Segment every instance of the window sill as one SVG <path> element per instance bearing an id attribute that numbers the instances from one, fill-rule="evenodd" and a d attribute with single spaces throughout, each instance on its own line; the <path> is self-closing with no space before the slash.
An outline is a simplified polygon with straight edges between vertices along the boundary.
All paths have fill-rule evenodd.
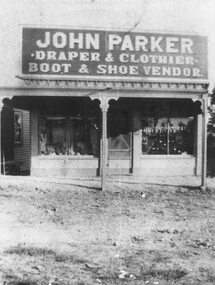
<path id="1" fill-rule="evenodd" d="M 159 156 L 158 154 L 152 155 L 154 154 L 149 155 L 145 154 L 146 155 L 142 154 L 141 157 L 141 158 L 145 158 L 143 159 L 147 158 L 154 159 L 152 158 L 157 159 L 157 158 L 162 159 L 168 159 L 166 158 L 171 159 L 188 159 L 195 158 L 195 156 L 193 155 L 187 155 L 189 154 L 183 155 L 168 155 L 164 154 L 166 155 L 160 154 Z"/>
<path id="2" fill-rule="evenodd" d="M 74 155 L 76 156 L 72 155 L 40 155 L 36 157 L 37 159 L 46 160 L 85 160 L 94 159 L 98 159 L 98 157 L 91 155 Z"/>

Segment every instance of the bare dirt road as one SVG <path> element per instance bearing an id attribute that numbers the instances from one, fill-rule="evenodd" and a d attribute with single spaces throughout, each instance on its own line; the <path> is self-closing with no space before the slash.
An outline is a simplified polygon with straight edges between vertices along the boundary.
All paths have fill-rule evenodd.
<path id="1" fill-rule="evenodd" d="M 178 178 L 145 180 L 134 183 L 128 179 L 111 179 L 108 184 L 108 189 L 104 192 L 98 191 L 100 184 L 99 179 L 44 181 L 34 178 L 7 177 L 1 179 L 0 198 L 0 283 L 20 284 L 51 284 L 91 285 L 98 284 L 130 284 L 135 285 L 150 284 L 215 284 L 215 180 L 208 178 L 208 187 L 205 192 L 198 188 L 199 180 Z"/>

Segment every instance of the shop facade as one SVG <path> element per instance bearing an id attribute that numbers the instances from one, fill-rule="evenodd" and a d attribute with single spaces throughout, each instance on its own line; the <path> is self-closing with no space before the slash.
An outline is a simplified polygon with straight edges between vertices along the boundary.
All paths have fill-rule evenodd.
<path id="1" fill-rule="evenodd" d="M 101 176 L 104 181 L 107 175 L 155 176 L 160 175 L 202 175 L 202 185 L 205 179 L 207 90 L 208 85 L 207 74 L 207 42 L 205 37 L 194 35 L 168 34 L 101 30 L 86 30 L 51 28 L 22 27 L 22 41 L 20 71 L 17 77 L 20 83 L 18 87 L 0 89 L 3 101 L 2 118 L 2 129 L 13 130 L 13 132 L 2 132 L 1 139 L 1 150 L 2 164 L 6 166 L 11 161 L 17 161 L 18 168 L 28 171 L 32 175 L 53 177 Z M 13 119 L 8 119 L 13 112 Z M 3 136 L 8 133 L 8 138 Z"/>

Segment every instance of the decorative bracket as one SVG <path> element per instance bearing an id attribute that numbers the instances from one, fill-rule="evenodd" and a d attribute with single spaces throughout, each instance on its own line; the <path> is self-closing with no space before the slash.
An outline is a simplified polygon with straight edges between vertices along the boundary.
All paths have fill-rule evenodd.
<path id="1" fill-rule="evenodd" d="M 3 101 L 4 100 L 0 99 L 0 112 L 1 112 L 4 105 Z"/>
<path id="2" fill-rule="evenodd" d="M 91 100 L 96 100 L 96 99 L 100 101 L 100 107 L 102 111 L 103 112 L 107 112 L 109 107 L 109 102 L 110 100 L 114 100 L 116 101 L 118 100 L 120 96 L 119 96 L 118 92 L 114 94 L 110 94 L 106 92 L 98 92 L 100 93 L 90 95 Z"/>
<path id="3" fill-rule="evenodd" d="M 193 102 L 196 103 L 198 102 L 199 104 L 200 110 L 201 108 L 202 113 L 204 112 L 204 108 L 207 107 L 208 107 L 207 94 L 203 94 L 201 99 L 193 98 L 192 99 Z"/>
<path id="4" fill-rule="evenodd" d="M 5 96 L 7 97 L 3 97 L 1 98 L 0 96 L 0 110 L 1 112 L 3 107 L 5 103 L 6 102 L 2 102 L 6 99 L 8 99 L 10 102 L 11 100 L 13 97 L 14 96 Z"/>

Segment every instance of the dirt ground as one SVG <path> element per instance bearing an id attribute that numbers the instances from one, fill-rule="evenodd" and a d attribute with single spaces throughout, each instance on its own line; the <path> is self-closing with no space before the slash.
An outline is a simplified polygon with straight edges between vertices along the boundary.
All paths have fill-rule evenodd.
<path id="1" fill-rule="evenodd" d="M 129 177 L 109 179 L 107 191 L 99 191 L 100 183 L 99 179 L 71 180 L 60 179 L 56 180 L 39 179 L 27 177 L 2 177 L 0 186 L 0 284 L 20 284 L 62 285 L 127 284 L 135 285 L 144 284 L 204 284 L 215 284 L 215 178 L 208 179 L 208 188 L 204 191 L 198 187 L 200 181 L 196 178 L 164 178 L 144 179 L 144 182 L 133 180 Z"/>

